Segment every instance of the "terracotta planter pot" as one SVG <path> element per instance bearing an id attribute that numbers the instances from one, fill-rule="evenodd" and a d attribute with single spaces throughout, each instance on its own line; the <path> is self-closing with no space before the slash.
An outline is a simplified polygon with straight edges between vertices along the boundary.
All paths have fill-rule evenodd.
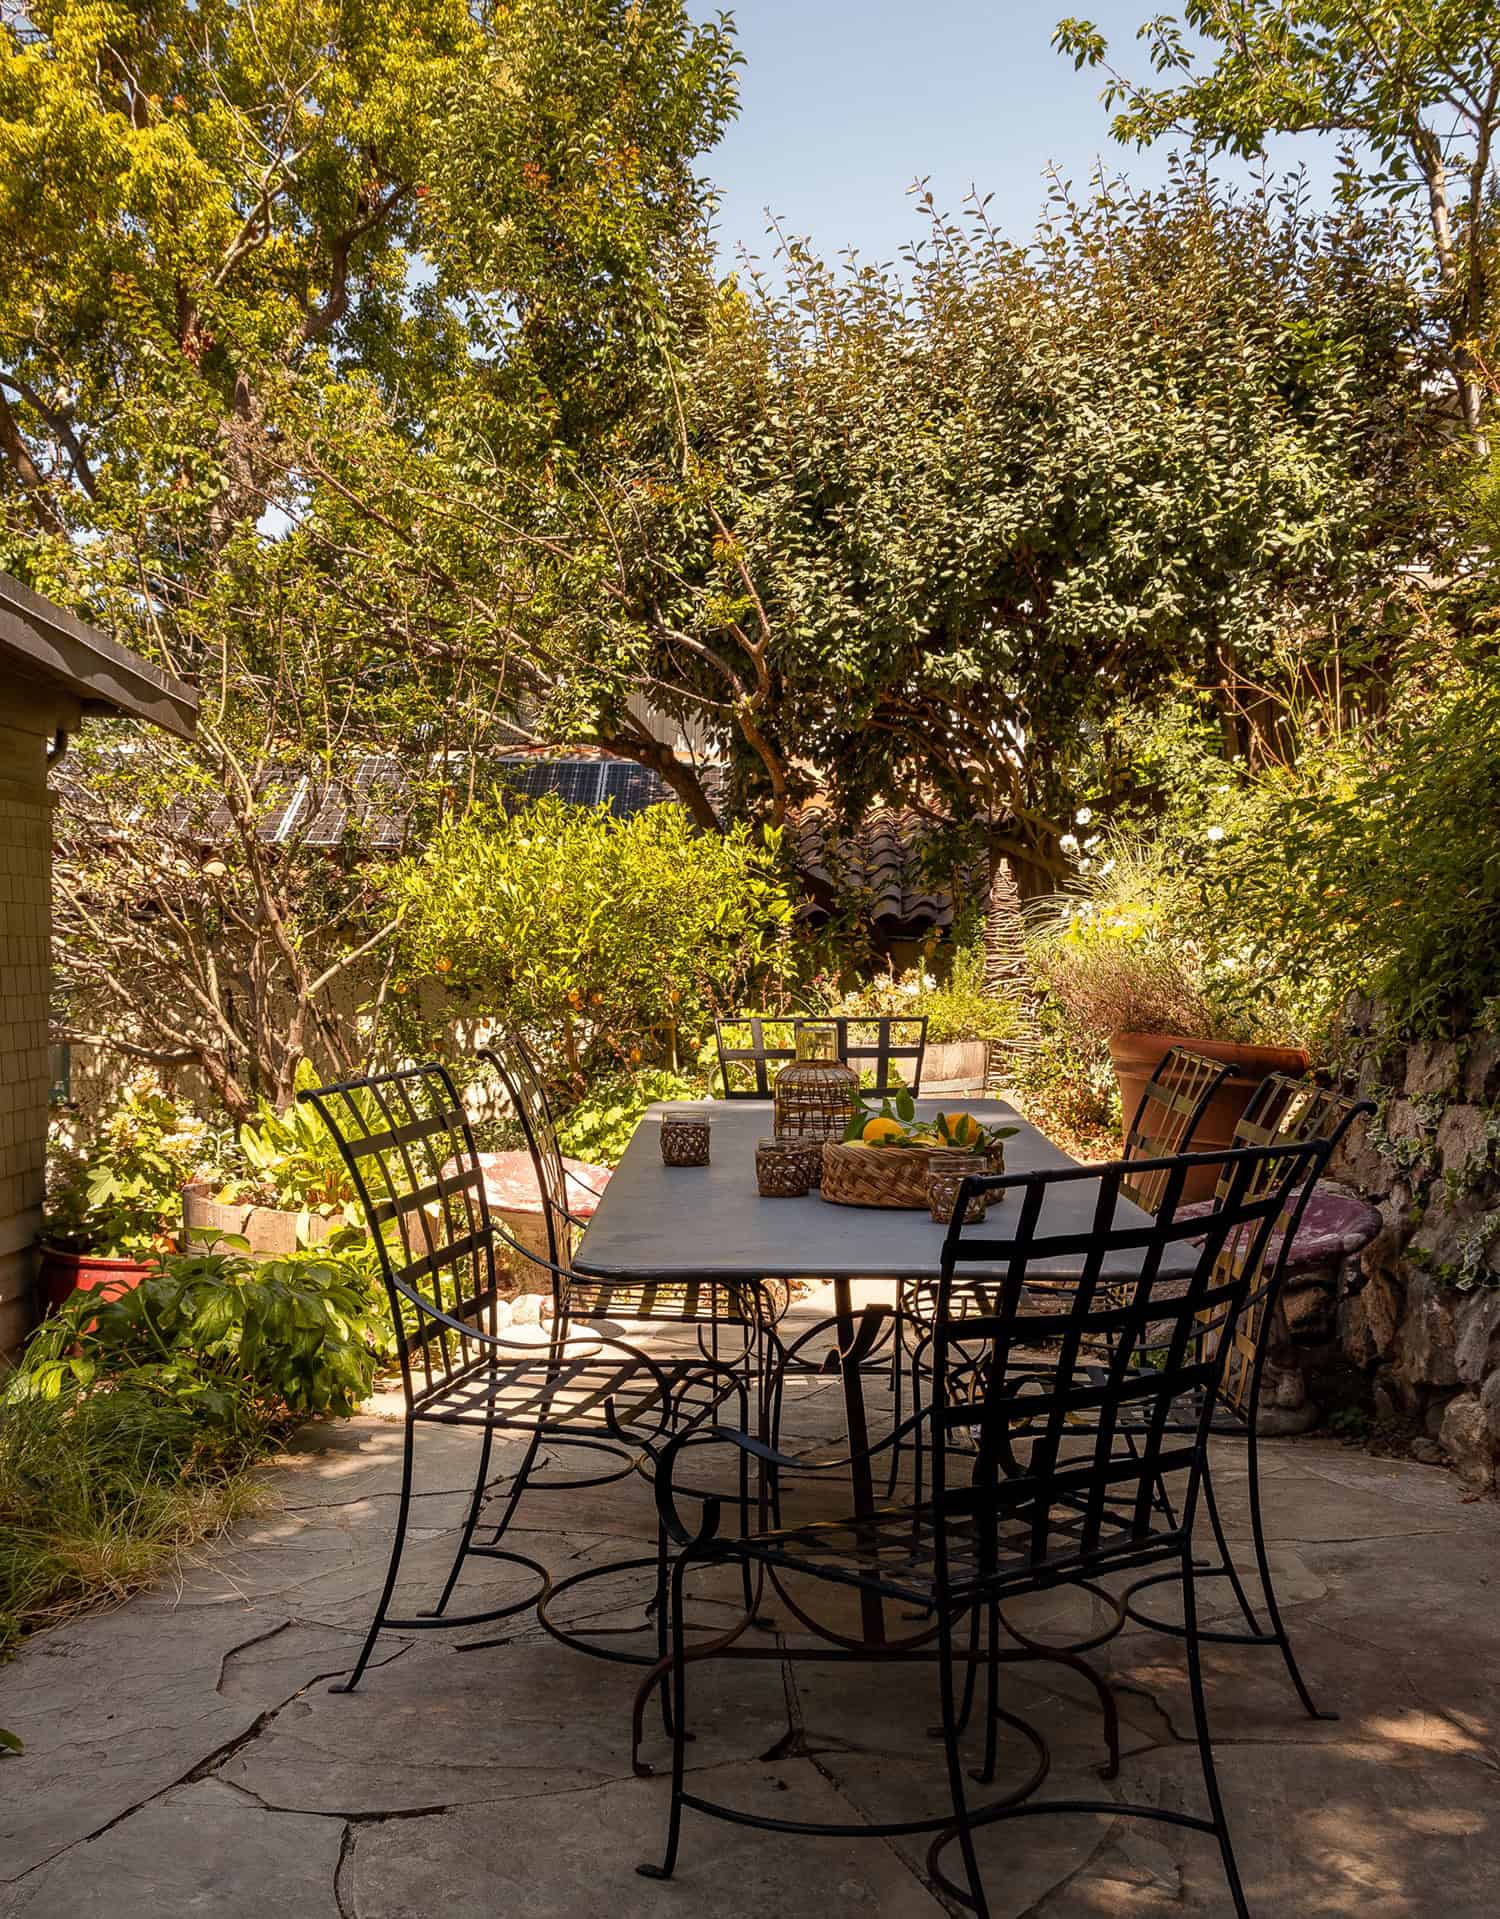
<path id="1" fill-rule="evenodd" d="M 77 1290 L 99 1292 L 102 1301 L 112 1300 L 121 1293 L 135 1288 L 153 1268 L 150 1263 L 75 1252 L 44 1244 L 41 1251 L 40 1282 L 45 1310 L 57 1310 Z"/>
<path id="2" fill-rule="evenodd" d="M 221 1203 L 213 1198 L 211 1187 L 199 1183 L 183 1189 L 184 1235 L 187 1245 L 202 1244 L 187 1237 L 195 1230 L 207 1230 L 220 1235 L 235 1235 L 246 1240 L 250 1257 L 263 1259 L 288 1256 L 298 1251 L 297 1212 L 289 1210 L 241 1203 Z M 315 1214 L 308 1221 L 308 1239 L 313 1244 L 325 1239 L 332 1230 L 332 1222 Z"/>
<path id="3" fill-rule="evenodd" d="M 1231 1146 L 1235 1128 L 1257 1086 L 1273 1071 L 1297 1076 L 1307 1071 L 1310 1056 L 1300 1048 L 1249 1045 L 1168 1034 L 1117 1033 L 1109 1039 L 1109 1049 L 1120 1091 L 1122 1110 L 1122 1130 L 1129 1127 L 1149 1079 L 1169 1050 L 1179 1046 L 1235 1068 L 1215 1093 L 1192 1139 L 1190 1151 L 1210 1151 Z M 1188 1201 L 1211 1198 L 1216 1181 L 1214 1168 L 1204 1168 L 1186 1182 L 1183 1195 Z"/>

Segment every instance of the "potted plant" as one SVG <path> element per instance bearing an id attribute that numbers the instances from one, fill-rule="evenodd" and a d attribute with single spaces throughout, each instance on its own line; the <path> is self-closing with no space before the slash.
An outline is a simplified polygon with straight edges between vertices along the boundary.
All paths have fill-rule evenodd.
<path id="1" fill-rule="evenodd" d="M 262 1099 L 255 1120 L 241 1126 L 233 1169 L 219 1179 L 197 1179 L 184 1186 L 181 1197 L 183 1225 L 188 1235 L 233 1239 L 258 1258 L 284 1257 L 303 1247 L 323 1241 L 338 1225 L 360 1226 L 363 1214 L 338 1146 L 312 1107 L 295 1102 L 282 1114 Z M 296 1075 L 297 1090 L 318 1084 L 315 1070 L 304 1060 Z M 376 1115 L 371 1126 L 384 1125 Z"/>
<path id="2" fill-rule="evenodd" d="M 109 1298 L 137 1285 L 173 1240 L 183 1179 L 201 1164 L 211 1143 L 206 1125 L 163 1092 L 153 1075 L 137 1076 L 87 1148 L 65 1147 L 56 1152 L 50 1177 L 42 1246 L 41 1283 L 46 1306 L 56 1308 L 76 1290 L 99 1290 Z"/>
<path id="3" fill-rule="evenodd" d="M 1120 1094 L 1122 1130 L 1128 1128 L 1149 1079 L 1171 1047 L 1179 1046 L 1231 1065 L 1232 1071 L 1216 1092 L 1194 1135 L 1193 1149 L 1207 1151 L 1228 1146 L 1252 1093 L 1269 1072 L 1306 1072 L 1310 1056 L 1300 1047 L 1270 1041 L 1264 1015 L 1238 983 L 1212 978 L 1190 947 L 1144 919 L 1096 913 L 1075 916 L 1049 931 L 1038 950 L 1038 967 L 1047 989 L 1061 1001 L 1072 1032 L 1107 1046 Z"/>

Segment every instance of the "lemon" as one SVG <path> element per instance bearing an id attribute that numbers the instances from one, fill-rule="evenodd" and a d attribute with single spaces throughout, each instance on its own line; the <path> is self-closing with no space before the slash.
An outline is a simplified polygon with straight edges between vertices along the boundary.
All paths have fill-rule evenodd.
<path id="1" fill-rule="evenodd" d="M 867 1122 L 862 1133 L 862 1142 L 866 1144 L 878 1145 L 904 1137 L 905 1130 L 899 1122 L 883 1117 L 876 1117 Z"/>
<path id="2" fill-rule="evenodd" d="M 977 1143 L 981 1133 L 980 1125 L 972 1115 L 960 1111 L 939 1115 L 939 1122 L 945 1127 L 950 1138 L 958 1145 L 969 1146 Z"/>

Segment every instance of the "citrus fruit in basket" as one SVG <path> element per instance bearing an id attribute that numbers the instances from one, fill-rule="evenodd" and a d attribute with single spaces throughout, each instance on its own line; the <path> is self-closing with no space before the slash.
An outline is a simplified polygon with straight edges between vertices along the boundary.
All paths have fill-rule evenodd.
<path id="1" fill-rule="evenodd" d="M 934 1123 L 935 1132 L 958 1148 L 972 1148 L 978 1146 L 983 1136 L 984 1129 L 981 1124 L 973 1115 L 960 1111 L 939 1114 Z"/>
<path id="2" fill-rule="evenodd" d="M 906 1129 L 899 1121 L 881 1116 L 877 1116 L 866 1123 L 861 1134 L 861 1143 L 876 1146 L 892 1143 L 905 1137 Z"/>

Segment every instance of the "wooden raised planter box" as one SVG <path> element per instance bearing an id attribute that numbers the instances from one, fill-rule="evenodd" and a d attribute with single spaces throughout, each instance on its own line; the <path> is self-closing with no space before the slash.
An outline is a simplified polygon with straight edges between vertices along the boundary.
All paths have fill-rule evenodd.
<path id="1" fill-rule="evenodd" d="M 218 1235 L 234 1235 L 247 1241 L 250 1257 L 262 1259 L 285 1257 L 298 1251 L 298 1212 L 260 1205 L 221 1202 L 213 1198 L 211 1188 L 206 1185 L 190 1185 L 183 1190 L 183 1220 L 185 1235 L 206 1230 Z M 307 1238 L 312 1244 L 324 1240 L 332 1230 L 334 1222 L 315 1214 L 307 1219 Z"/>
<path id="2" fill-rule="evenodd" d="M 983 1091 L 987 1075 L 990 1044 L 982 1039 L 927 1044 L 923 1060 L 922 1081 L 924 1093 L 948 1090 L 977 1094 Z"/>

